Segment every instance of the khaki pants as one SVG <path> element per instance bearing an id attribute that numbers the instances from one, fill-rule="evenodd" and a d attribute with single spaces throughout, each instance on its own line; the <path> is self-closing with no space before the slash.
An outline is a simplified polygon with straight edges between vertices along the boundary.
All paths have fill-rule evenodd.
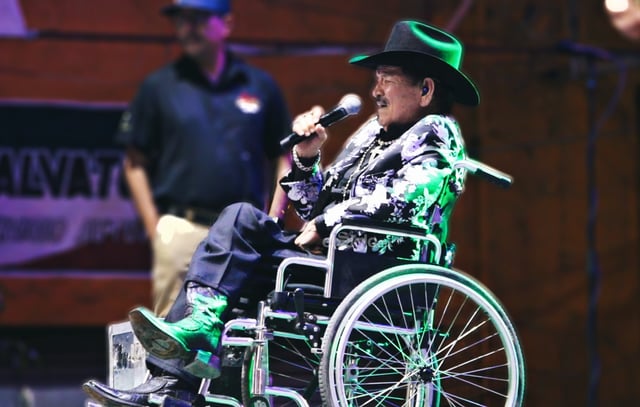
<path id="1" fill-rule="evenodd" d="M 152 267 L 152 298 L 154 311 L 158 317 L 165 317 L 170 309 L 183 286 L 184 280 L 193 254 L 197 246 L 207 235 L 209 228 L 172 215 L 164 215 L 160 217 L 152 243 L 153 262 Z"/>

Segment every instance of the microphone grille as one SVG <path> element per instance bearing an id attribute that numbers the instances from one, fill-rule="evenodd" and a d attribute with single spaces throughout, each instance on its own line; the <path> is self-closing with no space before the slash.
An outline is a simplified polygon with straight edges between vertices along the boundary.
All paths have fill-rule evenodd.
<path id="1" fill-rule="evenodd" d="M 340 101 L 339 105 L 346 110 L 349 115 L 351 115 L 359 113 L 362 103 L 361 98 L 355 94 L 351 93 L 343 96 Z"/>

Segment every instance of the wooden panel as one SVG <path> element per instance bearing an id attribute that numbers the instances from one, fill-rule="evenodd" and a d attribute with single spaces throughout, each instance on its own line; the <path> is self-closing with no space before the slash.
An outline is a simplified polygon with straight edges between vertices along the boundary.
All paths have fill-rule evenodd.
<path id="1" fill-rule="evenodd" d="M 373 7 L 368 0 L 341 1 L 335 0 L 319 2 L 315 0 L 289 0 L 271 1 L 237 0 L 234 7 L 238 22 L 235 38 L 264 41 L 285 40 L 306 43 L 379 44 L 385 40 L 392 25 L 397 19 L 412 16 L 419 18 L 425 15 L 423 2 L 414 0 L 380 2 Z"/>
<path id="2" fill-rule="evenodd" d="M 133 43 L 112 43 L 45 40 L 29 41 L 0 39 L 0 51 L 4 55 L 0 65 L 0 97 L 5 98 L 34 99 L 63 99 L 79 101 L 96 101 L 121 102 L 128 101 L 133 95 L 141 80 L 150 72 L 171 59 L 174 54 L 171 49 L 161 44 L 147 44 L 143 46 Z"/>
<path id="3" fill-rule="evenodd" d="M 237 21 L 233 39 L 255 42 L 274 41 L 309 43 L 327 42 L 359 44 L 384 41 L 392 23 L 400 17 L 411 16 L 418 18 L 424 15 L 424 5 L 419 0 L 406 0 L 399 2 L 385 2 L 371 8 L 368 0 L 355 0 L 347 2 L 335 0 L 319 2 L 312 0 L 234 0 L 233 12 Z M 171 1 L 155 0 L 92 2 L 77 0 L 68 0 L 57 2 L 46 2 L 35 0 L 22 0 L 22 4 L 28 26 L 35 30 L 71 33 L 150 35 L 167 36 L 172 34 L 172 26 L 160 13 L 161 7 Z"/>
<path id="4" fill-rule="evenodd" d="M 460 27 L 460 32 L 472 35 L 473 42 L 480 45 L 496 45 L 502 47 L 512 47 L 516 49 L 534 48 L 551 44 L 560 39 L 569 37 L 569 28 L 570 21 L 568 15 L 569 2 L 539 1 L 534 2 L 528 1 L 493 0 L 475 4 L 476 8 L 471 11 L 469 17 Z"/>
<path id="5" fill-rule="evenodd" d="M 57 276 L 21 277 L 8 277 L 4 275 L 0 280 L 0 292 L 3 298 L 3 307 L 0 313 L 0 325 L 64 325 L 103 326 L 116 321 L 126 320 L 128 312 L 137 305 L 150 306 L 150 283 L 147 278 L 109 277 L 77 277 Z"/>
<path id="6" fill-rule="evenodd" d="M 172 31 L 171 26 L 159 12 L 162 5 L 171 3 L 169 1 L 155 0 L 142 0 L 130 1 L 122 0 L 90 2 L 78 0 L 50 1 L 29 0 L 20 0 L 28 27 L 35 30 L 65 32 L 117 34 L 164 35 L 171 35 Z"/>

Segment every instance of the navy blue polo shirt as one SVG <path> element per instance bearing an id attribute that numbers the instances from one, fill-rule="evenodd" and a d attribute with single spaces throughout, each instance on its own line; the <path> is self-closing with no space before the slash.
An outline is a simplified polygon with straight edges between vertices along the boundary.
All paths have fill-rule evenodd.
<path id="1" fill-rule="evenodd" d="M 266 72 L 245 63 L 228 52 L 226 66 L 217 83 L 212 83 L 193 60 L 185 56 L 149 75 L 142 83 L 137 94 L 122 118 L 116 139 L 119 143 L 136 148 L 149 159 L 148 172 L 155 201 L 161 211 L 172 205 L 190 206 L 217 211 L 234 202 L 246 201 L 262 208 L 264 204 L 266 174 L 264 170 L 267 159 L 275 159 L 280 153 L 279 140 L 290 132 L 291 120 L 282 94 L 276 83 Z"/>

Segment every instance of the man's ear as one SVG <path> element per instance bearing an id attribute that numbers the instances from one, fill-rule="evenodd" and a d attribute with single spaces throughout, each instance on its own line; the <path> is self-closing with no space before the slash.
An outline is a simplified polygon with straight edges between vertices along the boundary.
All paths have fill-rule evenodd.
<path id="1" fill-rule="evenodd" d="M 230 36 L 230 35 L 234 28 L 235 21 L 232 14 L 230 12 L 222 17 L 222 18 L 225 24 L 226 30 L 226 37 Z"/>
<path id="2" fill-rule="evenodd" d="M 432 78 L 426 78 L 423 79 L 421 87 L 421 95 L 420 106 L 424 107 L 428 106 L 432 100 L 435 88 L 435 83 Z"/>

